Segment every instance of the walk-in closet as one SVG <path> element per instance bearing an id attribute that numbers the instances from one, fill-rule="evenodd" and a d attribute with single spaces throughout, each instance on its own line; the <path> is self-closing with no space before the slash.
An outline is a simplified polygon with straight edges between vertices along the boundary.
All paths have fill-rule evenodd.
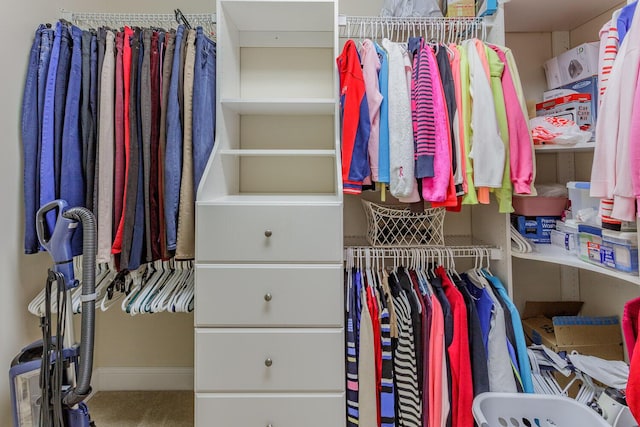
<path id="1" fill-rule="evenodd" d="M 86 402 L 97 426 L 138 426 L 157 425 L 304 427 L 474 425 L 472 402 L 483 391 L 529 394 L 558 379 L 539 370 L 544 351 L 526 349 L 532 340 L 522 322 L 528 309 L 546 312 L 543 303 L 579 303 L 584 318 L 613 318 L 622 372 L 632 360 L 622 325 L 626 303 L 640 297 L 637 250 L 631 253 L 635 274 L 596 264 L 551 244 L 533 244 L 524 252 L 513 243 L 512 198 L 535 195 L 537 186 L 591 181 L 597 139 L 573 145 L 533 145 L 528 124 L 548 87 L 544 63 L 586 42 L 597 42 L 614 13 L 631 1 L 504 1 L 474 17 L 408 16 L 387 16 L 414 2 L 391 0 L 189 0 L 182 2 L 35 1 L 8 5 L 10 17 L 1 31 L 7 44 L 0 122 L 8 138 L 0 162 L 6 198 L 2 216 L 7 230 L 0 260 L 5 276 L 0 307 L 3 339 L 0 360 L 8 371 L 18 351 L 41 337 L 40 318 L 45 318 L 47 270 L 54 264 L 38 238 L 39 227 L 52 227 L 52 215 L 37 225 L 36 208 L 57 196 L 94 211 L 97 221 L 96 290 L 88 298 L 79 286 L 70 292 L 75 326 L 79 329 L 81 305 L 96 297 L 92 394 Z M 69 77 L 74 63 L 57 74 L 34 73 L 32 112 L 25 101 L 29 65 L 50 53 L 34 50 L 34 36 L 54 39 L 62 30 L 70 59 L 76 42 L 88 45 L 82 65 L 92 76 Z M 92 150 L 85 148 L 91 137 L 65 130 L 65 113 L 53 99 L 42 112 L 35 100 L 46 99 L 45 88 L 63 86 L 74 80 L 78 94 L 70 109 L 90 111 L 68 129 L 93 129 Z M 122 81 L 98 72 L 99 45 L 94 37 L 106 39 L 107 62 L 130 72 Z M 10 425 L 15 413 L 10 378 L 0 390 L 0 425 Z M 407 154 L 388 140 L 400 141 L 400 121 L 411 149 Z M 77 138 L 79 149 L 62 155 L 63 141 Z M 114 99 L 87 95 L 94 84 Z M 415 7 L 441 6 L 448 1 L 420 0 Z M 436 80 L 418 84 L 418 57 L 421 72 Z M 76 277 L 83 275 L 82 258 L 73 261 Z M 73 256 L 81 254 L 81 239 L 71 242 Z M 399 89 L 404 95 L 402 118 L 397 114 Z M 407 63 L 391 77 L 391 61 Z M 498 322 L 501 341 L 488 336 Z M 381 110 L 396 112 L 380 125 Z M 130 98 L 141 94 L 147 84 L 152 98 Z M 369 91 L 372 71 L 379 91 Z M 574 400 L 596 398 L 584 392 Z M 386 148 L 379 133 L 386 126 Z M 134 131 L 118 136 L 118 127 Z"/>

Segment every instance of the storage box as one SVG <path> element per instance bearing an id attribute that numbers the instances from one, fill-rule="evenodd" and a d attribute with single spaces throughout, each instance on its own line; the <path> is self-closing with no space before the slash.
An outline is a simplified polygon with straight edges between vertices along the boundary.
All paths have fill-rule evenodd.
<path id="1" fill-rule="evenodd" d="M 567 205 L 567 197 L 542 197 L 522 196 L 514 195 L 512 199 L 512 205 L 516 214 L 526 216 L 561 216 Z"/>
<path id="2" fill-rule="evenodd" d="M 472 17 L 476 16 L 475 0 L 447 0 L 447 17 Z"/>
<path id="3" fill-rule="evenodd" d="M 587 94 L 570 94 L 536 104 L 536 116 L 554 116 L 563 118 L 574 121 L 583 131 L 593 131 L 593 119 L 591 111 L 591 95 Z"/>
<path id="4" fill-rule="evenodd" d="M 551 244 L 563 248 L 568 253 L 576 255 L 578 254 L 578 226 L 575 224 L 570 224 L 560 221 L 556 221 L 556 229 L 551 231 L 550 237 L 551 239 Z"/>
<path id="5" fill-rule="evenodd" d="M 594 129 L 597 124 L 598 102 L 598 76 L 592 76 L 582 80 L 564 85 L 557 89 L 550 90 L 543 93 L 543 101 L 547 101 L 556 98 L 574 94 L 589 94 L 591 97 L 591 108 L 592 122 Z"/>
<path id="6" fill-rule="evenodd" d="M 600 201 L 598 198 L 593 198 L 589 196 L 590 188 L 590 182 L 581 182 L 571 181 L 566 184 L 570 203 L 571 216 L 574 220 L 595 225 L 599 223 L 598 216 L 598 212 Z"/>
<path id="7" fill-rule="evenodd" d="M 602 243 L 602 228 L 585 224 L 579 224 L 578 227 L 579 253 L 579 257 L 583 260 L 601 266 L 603 265 L 600 252 Z"/>
<path id="8" fill-rule="evenodd" d="M 544 66 L 547 81 L 548 89 L 554 89 L 598 74 L 599 42 L 591 42 L 582 44 L 559 55 L 547 61 Z"/>
<path id="9" fill-rule="evenodd" d="M 492 15 L 496 12 L 497 8 L 497 0 L 480 0 L 476 2 L 476 16 L 488 16 Z"/>
<path id="10" fill-rule="evenodd" d="M 527 301 L 522 317 L 523 329 L 529 343 L 542 344 L 557 352 L 562 351 L 570 352 L 574 350 L 581 354 L 590 355 L 609 360 L 624 360 L 622 335 L 618 316 L 596 317 L 578 316 L 583 303 L 578 301 L 535 302 Z"/>
<path id="11" fill-rule="evenodd" d="M 556 221 L 561 217 L 553 216 L 533 216 L 531 217 L 511 214 L 511 220 L 513 225 L 523 237 L 529 239 L 535 243 L 550 244 L 551 242 L 551 232 L 555 227 Z"/>
<path id="12" fill-rule="evenodd" d="M 620 232 L 603 229 L 602 232 L 601 255 L 601 263 L 607 267 L 630 273 L 638 274 L 638 239 L 636 233 Z"/>

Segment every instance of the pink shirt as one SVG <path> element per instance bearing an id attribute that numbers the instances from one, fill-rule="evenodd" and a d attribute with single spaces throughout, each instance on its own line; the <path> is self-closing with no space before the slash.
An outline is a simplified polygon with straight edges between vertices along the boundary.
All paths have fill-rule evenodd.
<path id="1" fill-rule="evenodd" d="M 510 177 L 513 184 L 515 192 L 519 194 L 530 194 L 533 177 L 533 155 L 531 147 L 532 143 L 527 119 L 524 115 L 520 106 L 520 102 L 512 79 L 505 53 L 497 46 L 493 45 L 489 45 L 498 55 L 500 59 L 505 65 L 504 72 L 501 79 L 507 116 L 507 120 L 509 135 L 510 163 Z"/>
<path id="2" fill-rule="evenodd" d="M 361 50 L 361 57 L 362 69 L 364 80 L 371 126 L 368 146 L 369 160 L 371 172 L 371 180 L 377 182 L 378 180 L 378 168 L 380 108 L 382 101 L 382 96 L 379 90 L 378 74 L 381 64 L 374 45 L 372 41 L 368 39 L 363 42 Z"/>
<path id="3" fill-rule="evenodd" d="M 443 420 L 443 395 L 442 390 L 443 384 L 444 344 L 444 318 L 441 305 L 433 293 L 431 296 L 432 314 L 430 333 L 429 354 L 429 382 L 428 386 L 429 412 L 429 425 L 439 427 L 446 423 L 446 416 Z"/>

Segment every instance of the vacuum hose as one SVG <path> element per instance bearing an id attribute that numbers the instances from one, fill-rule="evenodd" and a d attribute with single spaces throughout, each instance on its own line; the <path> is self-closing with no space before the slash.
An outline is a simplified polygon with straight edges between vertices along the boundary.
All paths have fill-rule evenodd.
<path id="1" fill-rule="evenodd" d="M 92 374 L 94 343 L 95 321 L 95 305 L 96 295 L 95 291 L 96 247 L 96 225 L 94 216 L 89 209 L 81 207 L 74 207 L 67 210 L 62 214 L 66 218 L 81 222 L 83 230 L 83 258 L 82 289 L 81 296 L 82 306 L 81 337 L 79 357 L 79 371 L 77 376 L 76 387 L 68 391 L 62 402 L 69 406 L 73 406 L 83 401 L 91 391 L 90 383 Z"/>

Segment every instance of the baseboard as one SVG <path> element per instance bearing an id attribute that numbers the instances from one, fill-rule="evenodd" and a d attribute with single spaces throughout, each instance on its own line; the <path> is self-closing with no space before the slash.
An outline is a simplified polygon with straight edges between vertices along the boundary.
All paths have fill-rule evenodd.
<path id="1" fill-rule="evenodd" d="M 194 378 L 194 372 L 193 368 L 170 367 L 101 367 L 94 370 L 92 378 L 92 388 L 96 391 L 148 390 L 193 390 Z"/>

